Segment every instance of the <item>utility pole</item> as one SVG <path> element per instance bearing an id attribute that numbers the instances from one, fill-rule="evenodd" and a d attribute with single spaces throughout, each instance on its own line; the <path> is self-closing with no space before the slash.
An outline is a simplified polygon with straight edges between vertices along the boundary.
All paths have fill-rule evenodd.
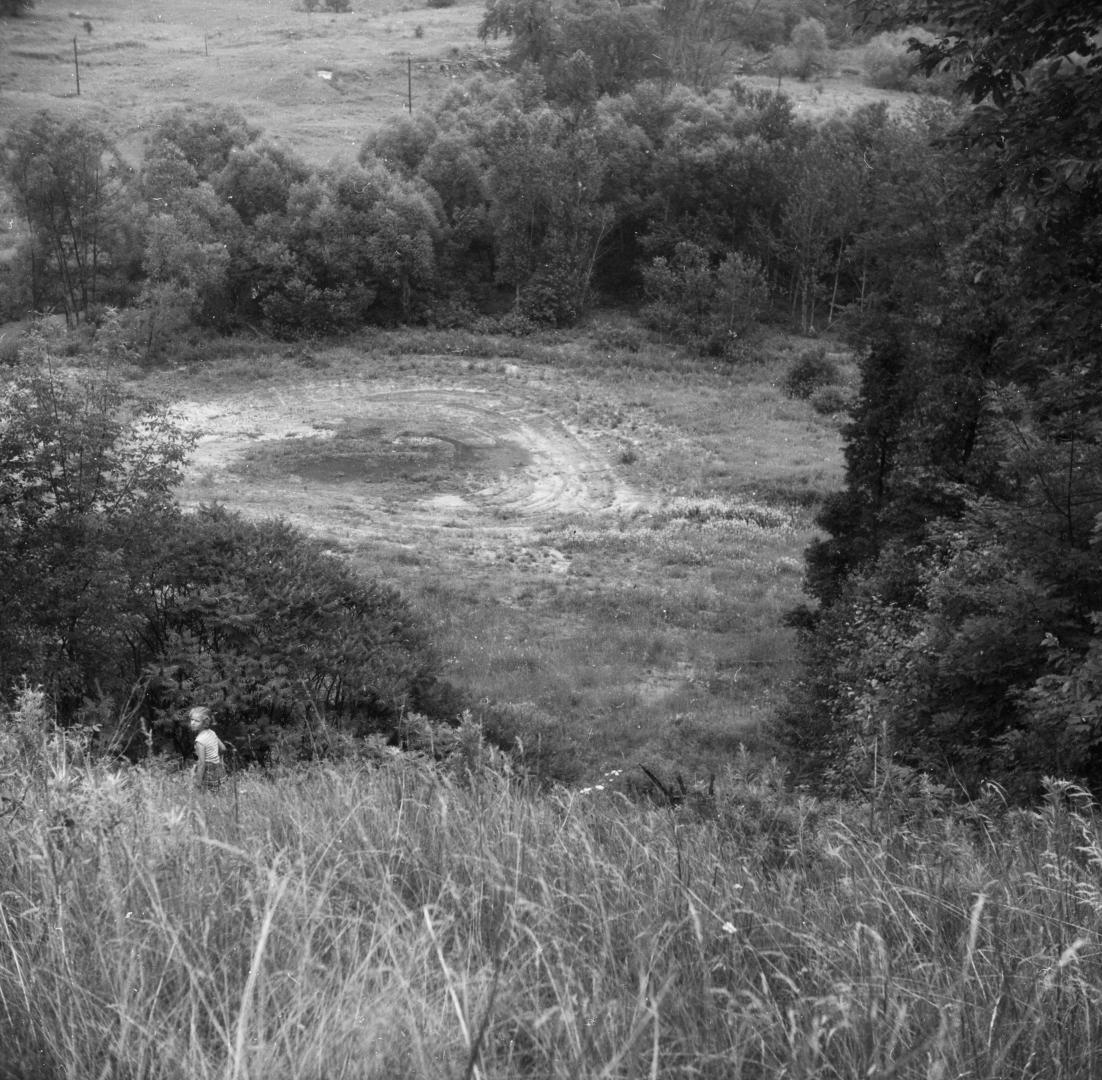
<path id="1" fill-rule="evenodd" d="M 412 112 L 412 59 L 407 56 L 407 110 L 410 115 Z"/>
<path id="2" fill-rule="evenodd" d="M 80 97 L 80 86 L 79 65 L 77 41 L 76 35 L 73 39 L 73 46 L 74 64 L 76 83 L 76 95 Z"/>

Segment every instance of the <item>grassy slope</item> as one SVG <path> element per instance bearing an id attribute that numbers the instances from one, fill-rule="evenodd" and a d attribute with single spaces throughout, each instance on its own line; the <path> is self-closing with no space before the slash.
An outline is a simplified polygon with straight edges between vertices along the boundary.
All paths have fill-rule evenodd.
<path id="1" fill-rule="evenodd" d="M 204 102 L 234 105 L 271 137 L 314 163 L 354 156 L 366 132 L 407 109 L 407 60 L 413 60 L 414 103 L 436 96 L 462 69 L 461 62 L 491 53 L 475 35 L 482 5 L 464 2 L 450 8 L 420 9 L 391 0 L 373 0 L 344 15 L 306 12 L 290 0 L 179 0 L 168 5 L 128 0 L 98 0 L 78 8 L 52 0 L 40 0 L 30 17 L 5 22 L 0 51 L 0 127 L 41 108 L 92 118 L 103 124 L 133 159 L 152 117 L 167 108 Z M 75 97 L 73 37 L 80 53 L 81 96 Z M 319 77 L 319 69 L 333 73 L 329 82 Z"/>
<path id="2" fill-rule="evenodd" d="M 734 770 L 701 815 L 640 810 L 605 792 L 529 799 L 479 769 L 473 743 L 461 785 L 415 766 L 315 768 L 276 779 L 246 776 L 237 790 L 197 798 L 179 779 L 142 770 L 123 778 L 92 768 L 79 775 L 56 745 L 40 748 L 40 770 L 24 775 L 22 808 L 6 824 L 8 840 L 0 851 L 0 1031 L 0 1075 L 9 1080 L 112 1076 L 152 1080 L 328 1080 L 479 1077 L 489 1080 L 870 1078 L 1026 1080 L 1097 1077 L 1100 1003 L 1098 868 L 1102 853 L 1096 824 L 1057 798 L 1045 812 L 949 834 L 939 822 L 877 823 L 781 795 L 776 778 Z"/>

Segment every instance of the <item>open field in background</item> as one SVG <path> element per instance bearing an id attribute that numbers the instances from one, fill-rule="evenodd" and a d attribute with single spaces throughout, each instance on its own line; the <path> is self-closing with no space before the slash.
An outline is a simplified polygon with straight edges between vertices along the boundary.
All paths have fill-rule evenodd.
<path id="1" fill-rule="evenodd" d="M 523 730 L 555 771 L 581 780 L 637 763 L 701 778 L 744 742 L 757 745 L 783 685 L 794 675 L 793 641 L 780 615 L 801 600 L 802 560 L 816 500 L 841 482 L 839 422 L 783 395 L 779 381 L 804 342 L 779 338 L 763 344 L 761 359 L 734 366 L 693 361 L 664 346 L 609 347 L 610 332 L 597 324 L 588 331 L 522 340 L 415 331 L 366 334 L 338 347 L 264 352 L 150 377 L 148 386 L 168 395 L 201 439 L 181 496 L 188 503 L 220 501 L 255 515 L 281 515 L 329 541 L 364 571 L 399 585 L 426 618 L 443 660 L 442 674 L 474 697 L 514 706 Z"/>
<path id="2" fill-rule="evenodd" d="M 139 160 L 144 133 L 155 115 L 170 108 L 205 102 L 236 106 L 271 138 L 314 164 L 354 157 L 366 133 L 407 109 L 407 60 L 414 61 L 414 107 L 438 96 L 456 78 L 476 71 L 472 61 L 493 56 L 494 48 L 476 39 L 482 4 L 469 2 L 446 8 L 419 7 L 396 0 L 373 0 L 346 14 L 306 13 L 294 0 L 184 0 L 169 5 L 132 0 L 98 0 L 82 5 L 40 0 L 28 18 L 6 21 L 0 51 L 0 128 L 40 108 L 89 117 L 105 126 L 131 161 Z M 72 38 L 76 37 L 80 56 L 81 96 L 76 98 Z"/>
<path id="3" fill-rule="evenodd" d="M 236 106 L 271 139 L 316 165 L 354 157 L 366 134 L 407 110 L 407 63 L 413 61 L 413 110 L 438 99 L 449 86 L 481 70 L 492 71 L 506 44 L 480 41 L 476 33 L 485 5 L 478 0 L 461 0 L 453 6 L 439 8 L 402 0 L 362 0 L 347 14 L 306 13 L 299 0 L 175 0 L 171 5 L 131 0 L 93 0 L 84 4 L 39 0 L 29 17 L 5 21 L 0 46 L 0 133 L 19 117 L 47 108 L 63 114 L 85 116 L 102 124 L 133 163 L 140 159 L 143 135 L 155 115 L 175 106 L 210 103 Z M 839 52 L 833 72 L 808 82 L 753 74 L 743 80 L 757 88 L 781 88 L 793 98 L 799 116 L 816 116 L 882 99 L 899 106 L 912 96 L 863 85 L 859 49 Z M 73 37 L 80 55 L 81 97 L 75 97 Z M 732 72 L 744 58 L 732 52 Z"/>

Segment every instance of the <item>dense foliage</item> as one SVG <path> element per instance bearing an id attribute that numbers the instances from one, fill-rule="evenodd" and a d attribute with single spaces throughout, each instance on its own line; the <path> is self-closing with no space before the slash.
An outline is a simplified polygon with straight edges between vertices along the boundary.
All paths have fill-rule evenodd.
<path id="1" fill-rule="evenodd" d="M 152 358 L 191 331 L 258 325 L 281 337 L 338 333 L 366 324 L 433 321 L 451 326 L 510 309 L 514 325 L 570 325 L 602 298 L 650 303 L 655 327 L 716 355 L 735 355 L 760 312 L 783 311 L 804 330 L 831 322 L 861 291 L 854 238 L 876 211 L 862 177 L 872 141 L 909 122 L 865 115 L 824 125 L 799 120 L 784 94 L 749 90 L 731 77 L 737 49 L 785 45 L 803 76 L 819 69 L 832 35 L 845 35 L 844 5 L 807 0 L 731 6 L 698 0 L 660 5 L 496 0 L 487 5 L 482 33 L 508 36 L 515 74 L 458 86 L 434 107 L 367 136 L 356 163 L 314 168 L 270 143 L 233 108 L 172 109 L 152 123 L 137 174 L 125 167 L 104 131 L 91 120 L 62 121 L 44 112 L 12 128 L 3 143 L 3 178 L 26 225 L 22 241 L 0 282 L 0 312 L 63 310 L 71 324 L 97 320 L 106 304 L 126 309 L 131 340 Z"/>
<path id="2" fill-rule="evenodd" d="M 433 661 L 425 636 L 405 602 L 393 589 L 359 577 L 342 562 L 283 522 L 250 523 L 218 507 L 183 514 L 171 496 L 191 441 L 166 409 L 125 391 L 117 375 L 120 348 L 118 323 L 112 320 L 98 335 L 96 352 L 85 366 L 63 373 L 44 336 L 36 333 L 17 367 L 0 383 L 0 683 L 7 691 L 24 681 L 45 686 L 64 722 L 108 723 L 103 735 L 118 750 L 136 750 L 146 740 L 173 738 L 179 711 L 196 701 L 213 705 L 225 735 L 266 744 L 276 729 L 337 726 L 353 733 L 392 732 L 403 713 L 432 707 Z"/>
<path id="3" fill-rule="evenodd" d="M 903 782 L 916 769 L 968 793 L 990 778 L 1027 797 L 1045 774 L 1078 776 L 1094 786 L 1102 782 L 1102 708 L 1098 635 L 1102 596 L 1099 522 L 1102 518 L 1102 383 L 1095 338 L 1102 318 L 1102 282 L 1096 244 L 1102 236 L 1102 174 L 1097 120 L 1102 84 L 1101 18 L 1094 4 L 969 4 L 946 1 L 907 6 L 901 17 L 950 27 L 941 37 L 916 43 L 926 66 L 956 64 L 962 85 L 978 102 L 915 167 L 940 171 L 927 190 L 944 194 L 914 206 L 902 187 L 890 267 L 870 265 L 874 291 L 861 327 L 866 343 L 861 395 L 847 433 L 847 487 L 820 515 L 829 536 L 809 552 L 809 581 L 820 608 L 804 614 L 811 679 L 789 717 L 788 737 L 806 763 L 847 784 Z"/>

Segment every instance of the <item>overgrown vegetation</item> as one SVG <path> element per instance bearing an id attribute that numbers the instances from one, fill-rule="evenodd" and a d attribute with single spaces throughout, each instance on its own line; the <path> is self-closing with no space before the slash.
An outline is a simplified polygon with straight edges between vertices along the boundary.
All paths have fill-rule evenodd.
<path id="1" fill-rule="evenodd" d="M 39 114 L 13 127 L 3 143 L 5 198 L 24 225 L 0 266 L 0 313 L 63 312 L 69 335 L 52 339 L 41 321 L 6 350 L 0 409 L 0 941 L 1 1078 L 326 1076 L 673 1077 L 1094 1078 L 1100 1054 L 1100 813 L 1088 790 L 1102 783 L 1099 377 L 1102 29 L 1093 6 L 922 0 L 867 4 L 865 71 L 879 85 L 913 88 L 916 68 L 962 88 L 976 107 L 930 100 L 893 113 L 884 104 L 810 122 L 783 95 L 731 80 L 737 49 L 771 47 L 770 71 L 809 80 L 825 75 L 838 42 L 861 43 L 830 3 L 613 5 L 492 0 L 482 32 L 509 38 L 511 74 L 458 84 L 444 101 L 364 138 L 358 159 L 317 169 L 267 140 L 235 109 L 174 110 L 152 125 L 136 173 L 94 124 Z M 124 386 L 164 357 L 190 366 L 180 379 L 300 389 L 287 370 L 331 371 L 337 394 L 383 375 L 381 356 L 408 379 L 498 393 L 512 410 L 529 397 L 601 441 L 614 468 L 661 496 L 609 519 L 551 517 L 488 557 L 476 530 L 448 522 L 468 548 L 397 541 L 332 549 L 287 524 L 174 501 L 191 442 L 169 409 Z M 208 701 L 237 752 L 267 763 L 202 796 L 170 754 L 182 705 Z M 793 612 L 805 666 L 797 680 L 779 608 L 800 591 L 792 548 L 813 510 L 824 533 L 807 551 L 808 605 Z M 254 344 L 220 367 L 209 334 L 249 328 L 290 340 L 360 332 L 331 346 Z M 594 327 L 581 347 L 561 332 L 609 298 L 640 305 L 640 317 Z M 260 446 L 238 464 L 284 481 L 311 448 Z M 798 356 L 761 362 L 768 318 L 804 332 Z M 789 698 L 771 733 L 785 759 L 765 761 L 761 715 L 784 688 Z M 846 486 L 823 501 L 839 424 L 844 416 Z M 488 618 L 485 583 L 505 579 Z"/>
<path id="2" fill-rule="evenodd" d="M 861 1077 L 887 1071 L 905 1080 L 947 1075 L 1025 1079 L 1043 1068 L 1076 1080 L 1092 1076 L 1099 1051 L 1099 837 L 1092 805 L 1076 788 L 1054 784 L 1037 812 L 1006 812 L 996 797 L 948 820 L 934 788 L 902 805 L 837 806 L 787 792 L 778 771 L 735 760 L 712 794 L 694 791 L 677 809 L 633 804 L 623 794 L 641 777 L 611 774 L 587 791 L 530 797 L 509 784 L 472 730 L 446 774 L 412 757 L 378 753 L 375 762 L 243 775 L 222 795 L 197 796 L 179 776 L 151 767 L 117 773 L 87 760 L 74 740 L 51 731 L 40 701 L 30 692 L 0 725 L 0 783 L 7 840 L 0 856 L 0 997 L 5 1009 L 4 1075 L 11 1080 L 47 1080 L 87 1069 L 166 1079 L 251 1075 L 528 1076 L 772 1077 L 783 1074 Z"/>
<path id="3" fill-rule="evenodd" d="M 1096 117 L 1102 98 L 1099 12 L 1090 4 L 1066 5 L 1060 11 L 996 4 L 980 9 L 949 1 L 903 5 L 901 18 L 951 21 L 951 33 L 919 42 L 919 61 L 927 71 L 955 63 L 976 107 L 945 126 L 941 147 L 894 164 L 928 175 L 927 195 L 910 203 L 907 184 L 896 186 L 895 231 L 865 246 L 873 289 L 856 329 L 864 343 L 861 388 L 847 432 L 847 484 L 818 518 L 828 535 L 809 552 L 809 586 L 819 606 L 802 614 L 809 678 L 788 716 L 788 739 L 807 769 L 844 791 L 865 786 L 899 768 L 898 783 L 926 773 L 966 793 L 994 777 L 1019 799 L 1034 797 L 1045 774 L 1075 777 L 1095 788 L 1102 779 L 1099 745 L 1099 516 L 1102 512 L 1098 359 L 1093 330 L 1102 311 L 1098 262 L 1081 242 L 1102 230 Z"/>

